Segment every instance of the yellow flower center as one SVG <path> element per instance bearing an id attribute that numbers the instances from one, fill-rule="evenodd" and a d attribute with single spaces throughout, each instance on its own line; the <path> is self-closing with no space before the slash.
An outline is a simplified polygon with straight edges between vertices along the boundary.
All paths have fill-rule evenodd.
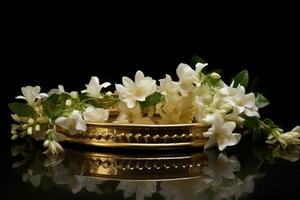
<path id="1" fill-rule="evenodd" d="M 141 96 L 143 94 L 143 90 L 141 88 L 137 88 L 134 93 L 136 97 L 137 96 Z"/>

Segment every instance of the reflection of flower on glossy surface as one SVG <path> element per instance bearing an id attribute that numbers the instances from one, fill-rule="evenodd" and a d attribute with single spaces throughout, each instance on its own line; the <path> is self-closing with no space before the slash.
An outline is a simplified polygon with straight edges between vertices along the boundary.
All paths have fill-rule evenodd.
<path id="1" fill-rule="evenodd" d="M 54 183 L 61 185 L 63 185 L 67 184 L 72 191 L 73 193 L 77 193 L 83 189 L 84 188 L 86 188 L 89 192 L 100 193 L 101 193 L 101 191 L 97 186 L 97 184 L 101 184 L 104 182 L 103 181 L 96 178 L 83 176 L 81 175 L 77 175 L 75 174 L 80 174 L 80 167 L 75 165 L 71 166 L 68 167 L 70 168 L 66 168 L 62 165 L 59 165 L 54 168 L 53 169 L 53 179 Z"/>
<path id="2" fill-rule="evenodd" d="M 23 156 L 23 161 L 16 161 L 13 165 L 14 168 L 24 167 L 28 168 L 23 172 L 22 179 L 25 182 L 30 182 L 34 187 L 38 187 L 43 185 L 43 181 L 48 177 L 57 185 L 67 185 L 73 193 L 78 193 L 84 188 L 90 192 L 101 194 L 102 192 L 98 186 L 104 182 L 104 180 L 98 178 L 90 177 L 83 176 L 81 170 L 80 165 L 71 159 L 64 160 L 64 154 L 52 154 L 46 155 L 39 151 L 27 153 L 24 153 L 26 148 L 29 148 L 26 144 L 14 146 L 11 150 L 13 156 Z"/>
<path id="3" fill-rule="evenodd" d="M 41 175 L 39 174 L 34 174 L 32 169 L 28 169 L 27 172 L 23 173 L 22 178 L 22 179 L 24 182 L 28 182 L 33 183 L 31 184 L 35 187 L 39 187 L 41 183 Z"/>
<path id="4" fill-rule="evenodd" d="M 299 160 L 300 156 L 300 146 L 298 145 L 289 145 L 286 149 L 282 149 L 279 145 L 275 147 L 272 146 L 272 148 L 269 147 L 256 145 L 257 146 L 253 146 L 252 153 L 254 157 L 255 157 L 262 162 L 266 162 L 270 164 L 274 163 L 274 160 L 277 158 L 283 159 L 291 162 L 295 162 Z"/>
<path id="5" fill-rule="evenodd" d="M 244 177 L 238 173 L 241 169 L 240 163 L 235 156 L 227 157 L 225 154 L 216 152 L 212 150 L 206 152 L 208 158 L 208 165 L 203 168 L 203 177 L 188 180 L 184 180 L 170 181 L 161 182 L 160 187 L 159 193 L 168 200 L 183 200 L 187 199 L 191 200 L 195 199 L 214 199 L 212 200 L 230 199 L 233 197 L 237 199 L 253 192 L 255 183 L 253 179 L 261 176 L 255 173 L 251 174 L 248 174 Z"/>
<path id="6" fill-rule="evenodd" d="M 33 152 L 33 145 L 28 145 L 24 144 L 14 146 L 11 150 L 13 156 L 23 157 L 23 161 L 18 161 L 13 164 L 13 168 L 24 168 L 22 178 L 24 182 L 29 182 L 35 187 L 42 187 L 48 190 L 53 184 L 60 185 L 66 185 L 74 194 L 84 190 L 92 193 L 105 194 L 105 187 L 109 186 L 109 192 L 114 191 L 119 191 L 124 198 L 129 198 L 138 200 L 142 200 L 155 197 L 158 194 L 166 200 L 200 200 L 210 199 L 214 200 L 231 199 L 238 199 L 254 192 L 255 179 L 262 177 L 257 168 L 261 162 L 268 161 L 272 161 L 276 158 L 281 158 L 292 161 L 299 160 L 300 146 L 290 146 L 286 149 L 279 148 L 261 148 L 253 149 L 253 153 L 254 157 L 250 156 L 240 161 L 236 157 L 231 154 L 219 153 L 216 148 L 205 151 L 208 161 L 204 164 L 202 169 L 203 175 L 200 177 L 196 177 L 183 180 L 151 181 L 107 181 L 97 177 L 88 177 L 83 175 L 81 162 L 81 158 L 76 158 L 72 152 L 64 154 L 56 154 L 46 155 L 39 151 Z M 25 151 L 28 147 L 31 152 Z M 242 158 L 239 153 L 239 158 Z"/>
<path id="7" fill-rule="evenodd" d="M 206 179 L 198 178 L 196 179 L 185 180 L 169 181 L 161 182 L 160 187 L 160 189 L 159 193 L 167 200 L 183 200 L 187 199 L 191 200 L 196 199 L 194 200 L 199 199 L 199 195 L 196 195 L 203 191 L 207 190 L 209 186 Z M 204 192 L 202 196 L 201 194 L 201 199 L 207 199 L 207 196 Z"/>
<path id="8" fill-rule="evenodd" d="M 157 186 L 157 182 L 153 181 L 135 181 L 137 182 L 131 181 L 132 182 L 126 181 L 120 181 L 120 182 L 117 187 L 116 190 L 123 190 L 123 194 L 124 198 L 127 198 L 133 196 L 135 193 L 136 199 L 137 200 L 142 200 L 146 197 L 151 197 L 154 192 L 155 194 Z"/>
<path id="9" fill-rule="evenodd" d="M 215 180 L 213 181 L 216 181 L 221 180 L 224 176 L 224 178 L 231 179 L 235 178 L 235 176 L 234 172 L 240 171 L 241 166 L 239 162 L 235 156 L 232 156 L 228 158 L 225 154 L 221 153 L 217 156 L 215 152 L 211 151 L 206 151 L 205 153 L 207 154 L 208 158 L 208 166 L 207 166 L 203 168 L 203 173 L 209 176 Z"/>

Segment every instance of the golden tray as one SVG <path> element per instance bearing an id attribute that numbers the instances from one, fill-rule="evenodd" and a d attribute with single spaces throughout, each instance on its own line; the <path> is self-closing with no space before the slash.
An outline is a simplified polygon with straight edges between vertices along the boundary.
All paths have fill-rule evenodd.
<path id="1" fill-rule="evenodd" d="M 203 147 L 207 140 L 202 134 L 207 131 L 208 127 L 200 123 L 180 124 L 166 124 L 162 125 L 158 124 L 127 124 L 105 123 L 87 123 L 87 131 L 80 134 L 71 134 L 66 130 L 60 127 L 57 127 L 57 131 L 66 135 L 66 141 L 73 143 L 78 143 L 102 147 L 121 148 L 146 149 L 169 149 L 180 148 Z"/>

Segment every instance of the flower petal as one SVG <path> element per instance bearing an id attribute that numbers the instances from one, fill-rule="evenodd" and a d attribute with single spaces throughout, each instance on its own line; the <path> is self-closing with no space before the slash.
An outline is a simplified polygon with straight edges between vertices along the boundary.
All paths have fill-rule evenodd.
<path id="1" fill-rule="evenodd" d="M 124 76 L 123 78 L 122 76 L 122 82 L 126 89 L 127 88 L 134 88 L 135 87 L 135 83 L 129 78 Z"/>
<path id="2" fill-rule="evenodd" d="M 222 127 L 226 130 L 226 133 L 231 134 L 234 129 L 235 129 L 236 125 L 236 123 L 231 121 L 229 122 L 225 122 Z"/>
<path id="3" fill-rule="evenodd" d="M 106 88 L 112 84 L 108 82 L 105 82 L 100 85 L 105 88 Z"/>
<path id="4" fill-rule="evenodd" d="M 136 72 L 135 77 L 135 82 L 138 84 L 139 83 L 145 78 L 143 72 L 139 70 L 139 71 Z"/>

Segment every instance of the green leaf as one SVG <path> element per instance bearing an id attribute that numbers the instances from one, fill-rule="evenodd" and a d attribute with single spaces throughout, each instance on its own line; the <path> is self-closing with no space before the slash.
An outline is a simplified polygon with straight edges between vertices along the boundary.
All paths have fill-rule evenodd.
<path id="1" fill-rule="evenodd" d="M 84 93 L 81 93 L 77 96 L 79 96 L 80 101 L 86 101 L 90 99 L 92 99 L 92 98 L 88 96 Z"/>
<path id="2" fill-rule="evenodd" d="M 256 129 L 253 129 L 252 133 L 252 137 L 253 141 L 257 141 L 263 139 L 263 135 L 260 130 L 259 128 L 254 128 Z"/>
<path id="3" fill-rule="evenodd" d="M 13 103 L 11 103 L 8 105 L 11 111 L 20 116 L 26 117 L 27 116 L 31 116 L 35 114 L 35 112 L 33 108 L 27 104 L 15 102 Z"/>
<path id="4" fill-rule="evenodd" d="M 234 77 L 233 81 L 234 79 L 234 87 L 237 87 L 239 84 L 245 87 L 245 89 L 248 85 L 249 79 L 249 75 L 247 70 L 244 70 L 240 72 Z"/>
<path id="5" fill-rule="evenodd" d="M 65 101 L 70 98 L 70 95 L 65 93 L 61 93 L 63 94 L 54 94 L 42 102 L 42 105 L 44 110 L 48 117 L 50 117 L 53 121 L 64 113 L 66 112 L 67 106 L 65 105 Z"/>
<path id="6" fill-rule="evenodd" d="M 72 97 L 67 93 L 61 93 L 59 96 L 60 103 L 66 103 L 64 102 L 68 99 L 71 99 Z"/>
<path id="7" fill-rule="evenodd" d="M 70 108 L 68 111 L 68 107 L 64 104 L 60 104 L 56 106 L 54 110 L 51 111 L 50 116 L 50 117 L 53 121 L 64 114 L 65 113 L 69 113 L 71 112 Z"/>
<path id="8" fill-rule="evenodd" d="M 42 102 L 42 105 L 45 112 L 50 118 L 52 118 L 51 116 L 53 111 L 56 109 L 56 106 L 58 103 L 60 95 L 56 94 L 54 94 L 52 95 L 48 98 Z"/>
<path id="9" fill-rule="evenodd" d="M 270 104 L 270 103 L 262 94 L 258 93 L 257 92 L 256 99 L 256 105 L 258 108 L 262 108 Z"/>
<path id="10" fill-rule="evenodd" d="M 97 108 L 105 108 L 105 104 L 101 102 L 94 99 L 90 99 L 92 100 L 87 101 L 87 103 Z"/>
<path id="11" fill-rule="evenodd" d="M 199 55 L 194 54 L 192 57 L 191 62 L 191 66 L 193 67 L 198 63 L 204 63 L 202 64 L 206 63 L 205 60 L 198 56 Z"/>
<path id="12" fill-rule="evenodd" d="M 279 128 L 278 124 L 277 126 L 274 121 L 268 118 L 266 118 L 266 120 L 265 118 L 263 122 L 268 126 L 271 128 Z"/>
<path id="13" fill-rule="evenodd" d="M 246 114 L 242 114 L 240 115 L 243 119 L 244 117 L 244 126 L 246 126 L 248 128 L 254 129 L 258 129 L 260 127 L 260 123 L 261 123 L 258 117 L 251 117 L 244 115 Z"/>
<path id="14" fill-rule="evenodd" d="M 160 93 L 156 92 L 151 95 L 147 97 L 145 101 L 141 102 L 140 103 L 142 107 L 147 107 L 155 105 L 161 101 L 162 101 L 162 97 L 163 97 Z"/>

